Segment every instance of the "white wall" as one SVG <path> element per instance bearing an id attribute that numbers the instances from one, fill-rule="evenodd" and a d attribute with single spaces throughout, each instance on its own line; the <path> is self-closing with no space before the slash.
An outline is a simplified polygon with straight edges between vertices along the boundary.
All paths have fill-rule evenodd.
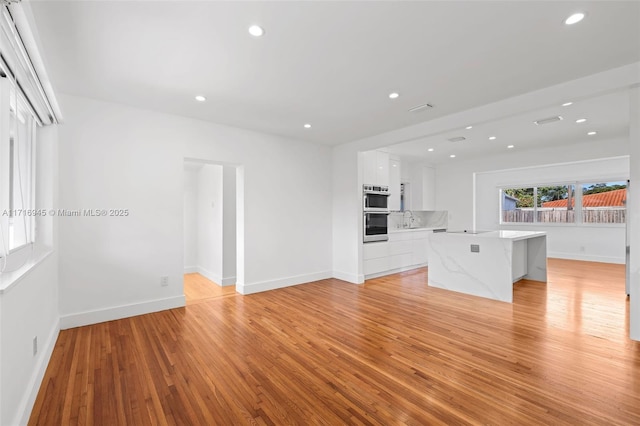
<path id="1" fill-rule="evenodd" d="M 630 338 L 634 340 L 640 340 L 640 87 L 636 87 L 631 90 L 630 103 L 630 128 L 629 133 L 631 157 L 630 160 L 630 176 L 629 199 L 627 204 L 629 225 L 630 225 L 630 263 L 629 267 L 630 313 Z"/>
<path id="2" fill-rule="evenodd" d="M 91 323 L 183 305 L 183 159 L 198 159 L 242 166 L 243 198 L 244 212 L 238 214 L 239 247 L 243 255 L 239 261 L 245 268 L 238 272 L 238 292 L 248 293 L 331 277 L 331 228 L 331 173 L 330 148 L 191 119 L 72 96 L 59 96 L 67 120 L 60 130 L 60 203 L 66 208 L 129 208 L 131 213 L 127 218 L 68 218 L 60 221 L 60 289 L 62 325 L 68 327 Z M 169 286 L 161 288 L 159 278 L 163 275 L 169 276 Z"/>
<path id="3" fill-rule="evenodd" d="M 364 276 L 362 262 L 362 236 L 363 232 L 362 201 L 362 176 L 363 154 L 353 149 L 348 145 L 334 147 L 333 154 L 333 204 L 332 208 L 333 228 L 332 232 L 333 248 L 333 273 L 334 277 L 353 283 L 364 283 Z"/>
<path id="4" fill-rule="evenodd" d="M 510 185 L 550 184 L 574 181 L 602 182 L 627 179 L 629 175 L 629 157 L 618 157 L 610 159 L 599 159 L 552 165 L 545 165 L 481 173 L 476 174 L 476 228 L 480 230 L 511 229 L 547 231 L 547 253 L 549 257 L 616 263 L 625 263 L 625 226 L 616 224 L 558 224 L 546 225 L 499 224 L 499 188 Z"/>
<path id="5" fill-rule="evenodd" d="M 557 163 L 623 156 L 629 154 L 629 142 L 625 139 L 616 139 L 582 143 L 577 145 L 563 146 L 529 151 L 504 153 L 504 155 L 468 161 L 453 162 L 447 165 L 441 165 L 436 168 L 436 210 L 449 210 L 449 229 L 473 229 L 473 199 L 474 195 L 473 186 L 474 173 L 516 168 L 537 166 Z"/>
<path id="6" fill-rule="evenodd" d="M 359 201 L 361 188 L 358 187 L 357 161 L 359 152 L 387 147 L 391 145 L 445 133 L 471 123 L 486 123 L 509 116 L 517 115 L 564 102 L 568 99 L 583 99 L 611 91 L 627 88 L 640 82 L 640 62 L 563 83 L 464 111 L 440 117 L 404 128 L 365 138 L 335 147 L 333 153 L 334 181 L 333 204 L 333 262 L 335 276 L 354 283 L 362 282 L 362 222 Z M 470 228 L 474 217 L 467 197 L 472 197 L 473 175 L 467 172 L 464 165 L 436 171 L 436 210 L 451 210 L 449 228 Z M 583 155 L 590 156 L 590 148 L 596 149 L 596 158 L 628 154 L 628 150 L 615 146 L 608 147 L 585 143 L 578 152 L 558 151 L 564 157 L 556 157 L 555 162 L 582 159 Z M 536 164 L 523 158 L 520 166 L 550 163 L 538 157 L 538 152 L 532 151 L 532 160 L 542 160 Z M 509 161 L 509 157 L 501 156 L 497 160 Z M 445 188 L 448 193 L 443 195 L 439 188 Z M 490 171 L 505 167 L 491 167 Z M 548 150 L 539 150 L 542 155 Z"/>
<path id="7" fill-rule="evenodd" d="M 223 233 L 222 237 L 223 241 L 222 278 L 221 285 L 232 285 L 236 283 L 236 249 L 237 251 L 236 239 L 236 167 L 230 166 L 223 166 Z"/>
<path id="8" fill-rule="evenodd" d="M 205 164 L 198 173 L 197 212 L 197 226 L 198 230 L 197 241 L 197 258 L 198 272 L 217 284 L 221 286 L 222 278 L 223 236 L 223 168 L 219 165 Z"/>
<path id="9" fill-rule="evenodd" d="M 184 198 L 183 202 L 184 218 L 184 272 L 187 273 L 197 272 L 197 205 L 197 170 L 192 168 L 185 168 L 184 175 Z"/>
<path id="10" fill-rule="evenodd" d="M 33 253 L 49 253 L 41 262 L 34 266 L 14 285 L 0 295 L 0 424 L 7 425 L 26 424 L 58 335 L 59 325 L 58 255 L 56 246 L 57 236 L 56 219 L 49 216 L 37 219 L 37 241 Z M 46 209 L 57 208 L 57 147 L 58 141 L 57 128 L 53 127 L 38 128 L 37 139 L 37 182 L 36 209 Z M 32 350 L 33 337 L 38 339 L 38 353 L 34 356 Z"/>

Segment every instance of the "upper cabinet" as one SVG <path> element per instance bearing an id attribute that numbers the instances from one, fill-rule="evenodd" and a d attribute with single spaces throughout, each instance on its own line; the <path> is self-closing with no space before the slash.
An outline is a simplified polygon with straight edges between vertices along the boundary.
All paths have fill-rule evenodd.
<path id="1" fill-rule="evenodd" d="M 401 183 L 404 183 L 404 209 L 431 211 L 435 210 L 436 205 L 435 188 L 435 169 L 430 167 L 419 161 L 415 162 L 408 162 L 395 156 L 391 158 L 387 152 L 379 151 L 366 151 L 361 153 L 363 178 L 362 184 L 389 186 L 389 210 L 394 211 L 401 211 Z"/>
<path id="2" fill-rule="evenodd" d="M 401 184 L 401 162 L 396 159 L 390 159 L 389 164 L 389 194 L 390 192 L 389 201 L 389 209 L 392 211 L 399 211 L 401 203 L 400 204 Z"/>
<path id="3" fill-rule="evenodd" d="M 429 211 L 435 210 L 436 205 L 435 200 L 435 169 L 424 165 L 418 162 L 406 163 L 409 177 L 408 181 L 408 185 L 405 185 L 405 192 L 409 194 L 405 209 Z"/>
<path id="4" fill-rule="evenodd" d="M 381 151 L 365 151 L 363 157 L 364 164 L 363 171 L 363 184 L 368 184 L 389 186 L 389 154 Z"/>

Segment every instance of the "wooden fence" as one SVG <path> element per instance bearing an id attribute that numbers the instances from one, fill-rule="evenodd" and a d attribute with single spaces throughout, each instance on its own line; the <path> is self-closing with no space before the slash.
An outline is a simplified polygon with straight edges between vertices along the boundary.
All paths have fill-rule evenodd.
<path id="1" fill-rule="evenodd" d="M 583 209 L 582 213 L 583 223 L 625 223 L 626 219 L 626 209 L 597 209 Z M 537 212 L 537 223 L 575 223 L 575 210 L 553 209 L 539 209 Z M 517 209 L 503 211 L 503 223 L 534 223 L 534 213 L 533 209 L 529 210 Z"/>

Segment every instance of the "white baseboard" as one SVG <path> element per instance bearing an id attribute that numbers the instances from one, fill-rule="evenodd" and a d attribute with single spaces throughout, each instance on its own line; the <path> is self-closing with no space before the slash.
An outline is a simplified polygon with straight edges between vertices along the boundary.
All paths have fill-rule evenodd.
<path id="1" fill-rule="evenodd" d="M 173 297 L 114 307 L 103 309 L 72 314 L 61 317 L 60 324 L 61 329 L 66 329 L 126 318 L 185 306 L 185 300 L 184 295 Z"/>
<path id="2" fill-rule="evenodd" d="M 28 384 L 27 389 L 20 402 L 13 424 L 18 425 L 27 425 L 41 385 L 60 331 L 60 319 L 58 319 L 54 325 L 42 349 L 41 353 Z"/>
<path id="3" fill-rule="evenodd" d="M 234 276 L 230 277 L 222 278 L 221 283 L 222 286 L 231 286 L 236 284 L 237 278 L 236 276 Z"/>
<path id="4" fill-rule="evenodd" d="M 427 266 L 427 263 L 423 263 L 421 264 L 413 265 L 405 267 L 399 268 L 394 269 L 371 274 L 365 275 L 365 279 L 372 279 L 393 274 L 403 272 L 409 271 L 415 269 L 421 268 Z"/>
<path id="5" fill-rule="evenodd" d="M 236 284 L 236 291 L 244 295 L 281 288 L 301 284 L 307 283 L 324 279 L 332 278 L 332 271 L 323 271 L 314 273 L 295 276 L 280 279 L 265 281 L 243 285 L 241 284 Z"/>
<path id="6" fill-rule="evenodd" d="M 197 272 L 201 275 L 218 285 L 220 286 L 222 281 L 222 277 L 218 274 L 212 272 L 199 266 L 197 268 Z"/>
<path id="7" fill-rule="evenodd" d="M 555 252 L 548 252 L 547 255 L 548 258 L 558 258 L 562 259 L 575 260 L 595 262 L 612 263 L 617 264 L 625 264 L 626 262 L 625 257 L 609 256 L 603 256 L 584 254 L 571 253 Z"/>
<path id="8" fill-rule="evenodd" d="M 365 278 L 363 274 L 353 274 L 340 271 L 336 271 L 334 270 L 332 274 L 333 278 L 339 279 L 353 284 L 360 284 L 364 283 Z"/>
<path id="9" fill-rule="evenodd" d="M 185 266 L 184 269 L 184 274 L 197 273 L 198 271 L 198 267 L 196 266 Z"/>

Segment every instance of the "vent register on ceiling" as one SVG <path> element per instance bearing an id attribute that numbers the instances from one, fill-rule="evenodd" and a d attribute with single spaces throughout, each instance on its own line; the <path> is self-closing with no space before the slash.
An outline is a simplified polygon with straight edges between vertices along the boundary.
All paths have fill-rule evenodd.
<path id="1" fill-rule="evenodd" d="M 0 0 L 0 209 L 2 213 L 0 223 L 0 273 L 16 271 L 30 259 L 34 253 L 35 231 L 35 219 L 32 214 L 28 215 L 35 207 L 36 137 L 37 127 L 57 124 L 60 116 L 59 109 L 44 70 L 23 6 L 14 1 Z M 47 90 L 43 85 L 43 81 L 47 84 Z"/>

